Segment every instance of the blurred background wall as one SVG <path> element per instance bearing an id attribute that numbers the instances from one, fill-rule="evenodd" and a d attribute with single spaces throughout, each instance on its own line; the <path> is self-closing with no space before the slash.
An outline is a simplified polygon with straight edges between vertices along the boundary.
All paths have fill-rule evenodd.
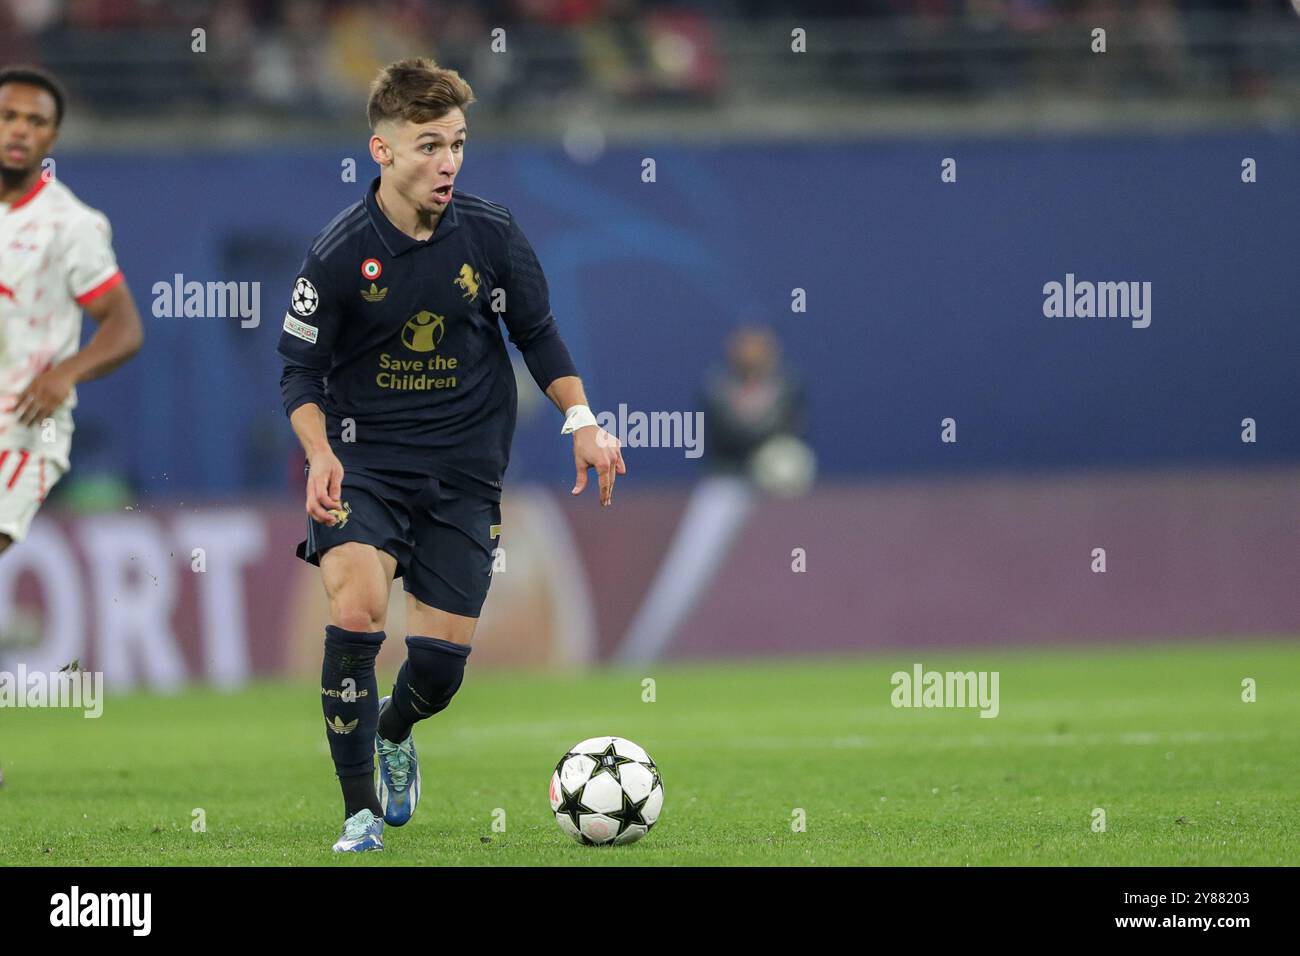
<path id="1" fill-rule="evenodd" d="M 117 252 L 146 322 L 146 351 L 116 375 L 81 387 L 72 467 L 28 541 L 0 559 L 0 663 L 86 660 L 120 683 L 239 682 L 257 673 L 312 672 L 324 618 L 318 579 L 292 556 L 302 530 L 302 458 L 280 407 L 275 347 L 292 280 L 313 235 L 372 178 L 363 108 L 367 81 L 389 59 L 423 53 L 461 71 L 477 92 L 460 189 L 511 207 L 537 250 L 551 286 L 552 306 L 597 411 L 696 414 L 737 330 L 765 326 L 804 399 L 796 433 L 816 458 L 816 481 L 773 494 L 756 489 L 747 464 L 733 486 L 719 483 L 708 414 L 700 456 L 682 447 L 629 447 L 614 510 L 568 499 L 573 459 L 555 412 L 525 376 L 508 488 L 503 553 L 477 641 L 484 664 L 580 666 L 600 661 L 963 644 L 1152 640 L 1300 633 L 1297 485 L 1295 252 L 1300 234 L 1300 19 L 1290 2 L 819 2 L 203 3 L 11 0 L 0 6 L 0 62 L 37 61 L 58 73 L 74 94 L 54 172 L 113 222 Z M 1044 284 L 1077 280 L 1151 283 L 1150 320 L 1044 316 Z M 250 283 L 258 314 L 168 315 L 173 287 L 186 283 Z"/>

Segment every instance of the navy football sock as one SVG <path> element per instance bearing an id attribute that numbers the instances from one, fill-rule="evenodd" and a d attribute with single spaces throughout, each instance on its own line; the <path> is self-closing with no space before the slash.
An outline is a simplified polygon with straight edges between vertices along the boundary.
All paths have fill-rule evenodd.
<path id="1" fill-rule="evenodd" d="M 408 656 L 398 673 L 390 704 L 380 716 L 379 733 L 386 740 L 396 743 L 404 741 L 414 724 L 445 709 L 461 685 L 467 658 L 471 650 L 470 646 L 425 636 L 407 636 Z"/>
<path id="2" fill-rule="evenodd" d="M 344 794 L 346 816 L 350 816 L 362 809 L 369 809 L 377 815 L 383 815 L 373 784 L 374 739 L 378 721 L 378 692 L 375 671 L 375 660 L 385 636 L 384 632 L 353 632 L 331 625 L 326 630 L 321 686 L 321 698 L 331 753 Z"/>
<path id="3" fill-rule="evenodd" d="M 373 771 L 368 771 L 364 775 L 340 777 L 339 780 L 342 790 L 345 807 L 344 818 L 346 819 L 363 809 L 369 809 L 378 819 L 384 815 L 377 796 Z"/>

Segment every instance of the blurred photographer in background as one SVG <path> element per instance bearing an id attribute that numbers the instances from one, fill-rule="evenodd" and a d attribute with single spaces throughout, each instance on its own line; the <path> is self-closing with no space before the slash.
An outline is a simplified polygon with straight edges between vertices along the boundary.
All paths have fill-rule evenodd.
<path id="1" fill-rule="evenodd" d="M 715 570 L 729 552 L 760 492 L 792 497 L 809 492 L 815 473 L 815 457 L 801 437 L 807 425 L 803 386 L 782 364 L 780 348 L 769 328 L 752 325 L 739 328 L 727 343 L 727 363 L 707 377 L 700 400 L 704 410 L 704 461 L 711 473 L 694 488 L 658 573 L 619 647 L 619 659 L 626 662 L 655 660 L 664 653 L 680 625 L 712 582 Z"/>

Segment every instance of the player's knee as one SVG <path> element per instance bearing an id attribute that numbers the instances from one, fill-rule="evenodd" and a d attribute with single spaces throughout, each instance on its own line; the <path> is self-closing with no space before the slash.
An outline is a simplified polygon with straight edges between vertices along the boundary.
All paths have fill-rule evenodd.
<path id="1" fill-rule="evenodd" d="M 332 602 L 331 615 L 331 623 L 344 630 L 358 632 L 372 632 L 384 630 L 386 615 L 384 609 L 372 602 L 347 600 Z"/>
<path id="2" fill-rule="evenodd" d="M 340 589 L 329 595 L 331 622 L 336 626 L 349 631 L 375 631 L 384 629 L 386 616 L 386 595 L 378 593 L 375 589 L 362 586 L 351 586 Z"/>
<path id="3" fill-rule="evenodd" d="M 462 684 L 466 660 L 471 650 L 470 646 L 425 636 L 407 636 L 408 657 L 398 676 L 398 691 L 394 696 L 394 704 L 408 721 L 415 721 L 427 718 L 445 709 Z"/>
<path id="4" fill-rule="evenodd" d="M 373 547 L 350 542 L 330 549 L 321 558 L 322 579 L 330 605 L 331 623 L 337 627 L 352 631 L 375 631 L 384 629 L 392 579 Z"/>
<path id="5" fill-rule="evenodd" d="M 0 533 L 0 553 L 3 553 L 12 543 L 12 539 L 6 534 Z"/>
<path id="6" fill-rule="evenodd" d="M 348 583 L 330 592 L 331 624 L 350 631 L 378 631 L 384 629 L 387 612 L 388 590 L 380 585 L 363 580 Z"/>

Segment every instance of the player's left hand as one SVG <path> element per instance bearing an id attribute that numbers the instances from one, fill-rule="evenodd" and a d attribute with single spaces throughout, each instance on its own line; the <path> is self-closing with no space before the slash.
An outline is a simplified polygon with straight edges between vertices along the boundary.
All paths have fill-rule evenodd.
<path id="1" fill-rule="evenodd" d="M 570 495 L 578 495 L 586 488 L 588 468 L 594 467 L 597 471 L 601 506 L 607 506 L 612 503 L 612 494 L 616 475 L 626 474 L 626 468 L 621 453 L 621 444 L 617 438 L 596 425 L 588 425 L 574 431 L 574 449 L 577 478 Z"/>
<path id="2" fill-rule="evenodd" d="M 15 407 L 15 413 L 20 423 L 25 426 L 32 426 L 48 417 L 66 401 L 75 383 L 71 374 L 55 365 L 35 377 L 18 397 Z"/>

